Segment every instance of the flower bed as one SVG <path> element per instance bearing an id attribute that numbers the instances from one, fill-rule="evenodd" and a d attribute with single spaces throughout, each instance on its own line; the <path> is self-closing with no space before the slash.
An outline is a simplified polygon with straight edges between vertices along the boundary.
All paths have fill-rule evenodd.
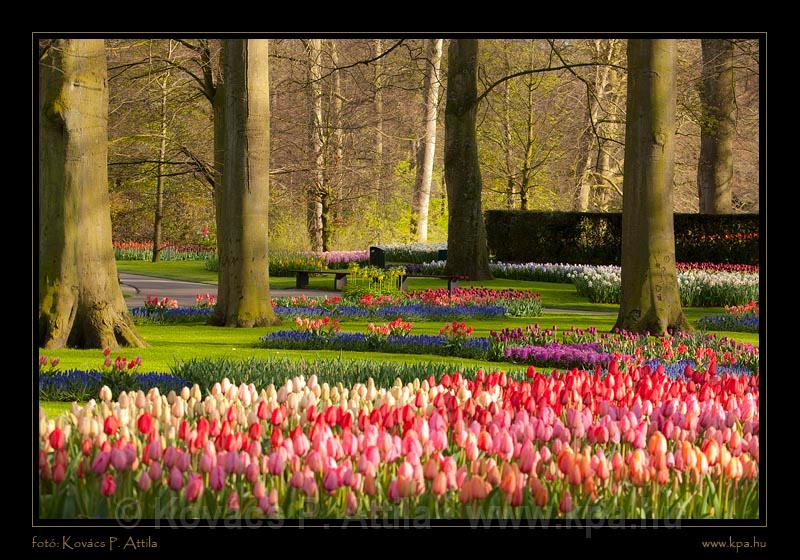
<path id="1" fill-rule="evenodd" d="M 678 272 L 678 281 L 681 304 L 688 307 L 698 306 L 709 307 L 731 305 L 740 305 L 752 300 L 759 301 L 759 274 L 736 272 L 709 272 L 705 270 L 688 269 Z M 621 283 L 620 268 L 615 266 L 587 267 L 571 275 L 576 287 L 577 293 L 595 303 L 619 303 Z"/>
<path id="2" fill-rule="evenodd" d="M 364 333 L 341 332 L 328 336 L 321 336 L 306 332 L 290 331 L 277 331 L 263 336 L 260 340 L 263 347 L 281 349 L 326 350 L 371 351 L 377 352 L 444 355 L 478 359 L 486 357 L 490 342 L 487 338 L 479 337 L 469 340 L 460 345 L 452 345 L 444 335 L 395 335 L 386 337 L 382 340 L 377 340 Z"/>
<path id="3" fill-rule="evenodd" d="M 216 247 L 212 245 L 197 245 L 165 242 L 161 244 L 160 259 L 164 261 L 180 261 L 203 260 L 210 256 L 216 254 Z M 153 246 L 152 242 L 114 242 L 113 244 L 116 260 L 127 260 L 152 261 L 152 250 Z"/>
<path id="4" fill-rule="evenodd" d="M 204 395 L 197 385 L 166 397 L 157 390 L 115 395 L 104 387 L 98 399 L 53 420 L 39 410 L 39 513 L 44 519 L 115 517 L 134 500 L 143 518 L 304 517 L 386 516 L 440 518 L 624 516 L 628 518 L 756 518 L 759 514 L 759 380 L 691 370 L 690 379 L 676 378 L 643 367 L 619 372 L 614 361 L 604 377 L 577 370 L 546 377 L 530 368 L 526 380 L 512 380 L 503 372 L 479 373 L 467 380 L 460 372 L 379 387 L 373 382 L 331 386 L 314 376 L 289 378 L 277 386 L 233 385 L 225 378 Z"/>
<path id="5" fill-rule="evenodd" d="M 718 316 L 706 316 L 701 318 L 697 324 L 701 328 L 711 330 L 723 330 L 743 332 L 759 332 L 760 319 L 759 318 L 759 304 L 753 300 L 742 306 L 725 307 L 726 315 Z"/>

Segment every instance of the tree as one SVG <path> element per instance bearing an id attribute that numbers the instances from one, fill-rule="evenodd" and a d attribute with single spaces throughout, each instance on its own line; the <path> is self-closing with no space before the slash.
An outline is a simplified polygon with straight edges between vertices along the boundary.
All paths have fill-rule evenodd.
<path id="1" fill-rule="evenodd" d="M 424 132 L 417 156 L 417 169 L 411 211 L 411 233 L 420 244 L 426 242 L 428 237 L 428 216 L 435 155 L 437 121 L 438 115 L 438 93 L 440 78 L 439 73 L 442 51 L 443 39 L 430 39 L 427 46 L 426 67 L 424 78 L 423 93 Z"/>
<path id="2" fill-rule="evenodd" d="M 112 244 L 108 188 L 107 151 L 108 100 L 106 55 L 103 40 L 56 40 L 41 47 L 39 71 L 39 171 L 39 345 L 46 348 L 74 347 L 95 348 L 144 345 L 133 324 L 119 286 Z"/>
<path id="3" fill-rule="evenodd" d="M 700 155 L 697 171 L 697 181 L 700 200 L 700 213 L 715 214 L 731 213 L 732 209 L 733 153 L 736 132 L 735 113 L 734 59 L 734 43 L 726 39 L 702 39 L 703 72 L 700 89 L 701 111 L 701 138 Z"/>
<path id="4" fill-rule="evenodd" d="M 639 332 L 663 333 L 669 329 L 686 330 L 688 325 L 681 308 L 676 269 L 672 195 L 673 183 L 676 95 L 675 40 L 628 40 L 628 70 L 623 211 L 622 266 L 621 302 L 616 328 Z"/>
<path id="5" fill-rule="evenodd" d="M 448 199 L 448 255 L 446 268 L 447 274 L 463 276 L 476 280 L 492 278 L 488 263 L 488 250 L 481 203 L 482 185 L 476 134 L 478 40 L 473 39 L 451 40 L 448 50 L 448 77 L 447 100 L 445 115 L 445 153 L 444 157 L 445 177 Z"/>
<path id="6" fill-rule="evenodd" d="M 217 305 L 218 321 L 227 326 L 250 327 L 274 324 L 279 321 L 272 310 L 269 288 L 268 235 L 269 189 L 269 105 L 268 40 L 226 40 L 223 46 L 223 62 L 225 78 L 225 102 L 224 106 L 225 140 L 222 201 L 222 209 L 226 228 L 225 243 L 226 259 L 220 261 L 220 279 L 226 278 L 225 286 L 220 282 Z"/>
<path id="7" fill-rule="evenodd" d="M 323 203 L 327 193 L 324 172 L 325 168 L 323 126 L 321 67 L 322 39 L 309 39 L 308 44 L 308 90 L 310 115 L 309 138 L 310 157 L 312 170 L 308 193 L 307 216 L 307 221 L 312 251 L 324 251 L 324 217 L 325 211 Z"/>

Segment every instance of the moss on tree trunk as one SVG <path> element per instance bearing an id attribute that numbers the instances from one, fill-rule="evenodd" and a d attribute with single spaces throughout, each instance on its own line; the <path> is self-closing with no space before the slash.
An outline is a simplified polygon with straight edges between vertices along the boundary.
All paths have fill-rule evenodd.
<path id="1" fill-rule="evenodd" d="M 676 93 L 675 70 L 675 40 L 628 40 L 628 86 L 624 177 L 621 305 L 615 327 L 637 332 L 663 333 L 668 329 L 685 330 L 689 327 L 681 308 L 676 271 L 673 220 L 673 178 Z"/>
<path id="2" fill-rule="evenodd" d="M 448 51 L 448 81 L 445 117 L 445 178 L 448 200 L 448 254 L 446 272 L 453 275 L 464 276 L 475 280 L 492 279 L 488 261 L 488 249 L 481 203 L 482 185 L 478 155 L 476 132 L 478 40 L 451 40 Z"/>
<path id="3" fill-rule="evenodd" d="M 107 169 L 107 134 L 108 100 L 106 58 L 103 40 L 55 40 L 40 64 L 39 189 L 39 345 L 46 348 L 74 347 L 91 348 L 146 345 L 137 333 L 129 314 L 119 285 L 112 244 Z"/>
<path id="4" fill-rule="evenodd" d="M 224 112 L 225 141 L 222 203 L 219 209 L 226 225 L 223 242 L 225 247 L 220 260 L 220 280 L 225 279 L 224 294 L 220 285 L 217 312 L 227 326 L 250 327 L 274 324 L 279 322 L 272 309 L 269 288 L 268 233 L 269 189 L 269 111 L 268 40 L 225 40 L 223 48 L 223 59 L 225 79 Z"/>

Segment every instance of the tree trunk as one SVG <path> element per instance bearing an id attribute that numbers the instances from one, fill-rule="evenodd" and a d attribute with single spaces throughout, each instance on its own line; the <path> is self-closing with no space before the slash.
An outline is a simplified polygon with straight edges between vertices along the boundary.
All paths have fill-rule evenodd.
<path id="1" fill-rule="evenodd" d="M 159 262 L 160 258 L 162 235 L 163 205 L 163 164 L 166 154 L 167 116 L 168 82 L 170 71 L 167 70 L 163 78 L 159 82 L 161 92 L 160 115 L 160 141 L 157 168 L 156 193 L 154 220 L 152 262 Z M 170 40 L 169 54 L 168 59 L 172 59 L 172 41 Z"/>
<path id="2" fill-rule="evenodd" d="M 278 320 L 272 309 L 269 288 L 268 231 L 269 201 L 269 117 L 268 40 L 229 39 L 223 45 L 223 59 L 225 78 L 225 151 L 223 189 L 223 209 L 228 228 L 226 236 L 227 253 L 223 275 L 227 275 L 227 294 L 217 302 L 220 313 L 225 315 L 225 326 L 250 327 L 276 324 Z"/>
<path id="3" fill-rule="evenodd" d="M 383 159 L 383 101 L 382 90 L 383 68 L 382 59 L 378 59 L 375 63 L 375 76 L 374 85 L 375 89 L 374 98 L 374 108 L 377 119 L 374 142 L 374 163 L 376 178 L 376 201 L 380 203 L 382 199 Z M 380 55 L 382 51 L 382 39 L 376 39 L 374 45 L 376 57 Z"/>
<path id="4" fill-rule="evenodd" d="M 685 330 L 689 326 L 681 310 L 675 262 L 675 246 L 673 226 L 673 176 L 676 97 L 675 62 L 675 40 L 655 40 L 637 39 L 628 41 L 628 81 L 623 209 L 622 270 L 621 303 L 616 327 L 630 331 L 660 334 L 670 329 Z"/>
<path id="5" fill-rule="evenodd" d="M 228 237 L 227 233 L 229 226 L 226 218 L 225 207 L 225 196 L 224 173 L 226 140 L 225 135 L 226 128 L 225 121 L 225 87 L 221 81 L 216 87 L 212 100 L 213 122 L 214 168 L 214 186 L 213 193 L 215 205 L 215 217 L 217 233 L 218 283 L 218 295 L 214 313 L 208 323 L 219 326 L 227 324 L 226 312 L 228 305 L 228 292 L 230 267 L 228 260 Z"/>
<path id="6" fill-rule="evenodd" d="M 103 40 L 55 40 L 39 67 L 40 89 L 39 161 L 40 171 L 39 194 L 40 213 L 39 234 L 39 345 L 46 348 L 76 347 L 83 348 L 115 348 L 119 345 L 144 346 L 132 322 L 119 285 L 112 241 L 107 166 L 107 150 L 108 98 L 106 56 Z"/>
<path id="7" fill-rule="evenodd" d="M 488 263 L 488 250 L 481 204 L 482 183 L 480 171 L 476 133 L 478 41 L 473 39 L 450 40 L 448 52 L 448 82 L 445 121 L 445 174 L 448 202 L 448 256 L 446 269 L 449 274 L 463 276 L 476 280 L 492 279 Z"/>
<path id="8" fill-rule="evenodd" d="M 703 73 L 700 94 L 702 106 L 701 145 L 697 176 L 700 201 L 700 213 L 711 214 L 732 213 L 733 145 L 735 134 L 735 94 L 733 61 L 734 55 L 733 44 L 730 40 L 720 39 L 702 39 Z"/>
<path id="9" fill-rule="evenodd" d="M 412 203 L 411 234 L 416 236 L 416 241 L 422 243 L 426 242 L 428 237 L 428 220 L 430 199 L 435 153 L 438 110 L 438 92 L 440 80 L 439 73 L 442 51 L 443 39 L 429 39 L 428 46 L 423 92 L 424 99 L 423 106 L 425 129 L 420 148 L 421 160 L 417 168 L 414 195 Z"/>
<path id="10" fill-rule="evenodd" d="M 344 153 L 344 131 L 342 119 L 343 100 L 341 78 L 341 71 L 335 71 L 333 75 L 333 115 L 330 120 L 333 127 L 333 134 L 334 154 L 333 171 L 330 175 L 334 178 L 330 183 L 330 190 L 335 193 L 338 200 L 343 199 L 342 186 L 342 168 Z M 333 224 L 341 217 L 341 204 L 335 204 L 332 209 L 329 230 L 329 238 L 332 237 Z M 339 65 L 338 49 L 335 40 L 330 40 L 330 51 L 332 66 L 336 69 Z"/>
<path id="11" fill-rule="evenodd" d="M 324 191 L 324 165 L 322 119 L 321 51 L 321 39 L 309 39 L 309 85 L 308 89 L 309 99 L 310 122 L 309 135 L 312 169 L 307 198 L 307 224 L 312 251 L 323 251 L 323 218 L 322 195 Z"/>

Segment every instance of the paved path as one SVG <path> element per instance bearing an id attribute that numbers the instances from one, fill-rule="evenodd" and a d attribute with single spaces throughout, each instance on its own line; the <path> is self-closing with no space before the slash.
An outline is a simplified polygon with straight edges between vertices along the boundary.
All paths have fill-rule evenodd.
<path id="1" fill-rule="evenodd" d="M 217 293 L 217 286 L 212 284 L 189 282 L 125 273 L 119 273 L 123 291 L 130 296 L 125 299 L 129 307 L 143 306 L 147 296 L 167 297 L 177 300 L 180 306 L 191 306 L 195 304 L 195 296 L 198 292 L 203 295 L 208 293 L 216 297 Z M 274 289 L 270 291 L 273 297 L 299 296 L 304 294 L 309 297 L 323 296 L 330 293 L 322 290 L 304 289 L 300 290 L 294 289 Z"/>
<path id="2" fill-rule="evenodd" d="M 125 273 L 119 273 L 123 291 L 130 296 L 126 300 L 129 307 L 136 307 L 144 305 L 146 296 L 168 297 L 177 300 L 180 306 L 191 306 L 195 304 L 195 294 L 199 293 L 203 295 L 208 293 L 216 297 L 217 293 L 217 286 L 212 284 L 182 281 Z M 288 297 L 305 295 L 309 297 L 320 297 L 331 294 L 329 291 L 309 289 L 272 289 L 270 294 L 275 297 Z M 545 312 L 568 314 L 609 315 L 616 315 L 617 311 L 605 311 L 570 309 L 543 308 Z"/>

